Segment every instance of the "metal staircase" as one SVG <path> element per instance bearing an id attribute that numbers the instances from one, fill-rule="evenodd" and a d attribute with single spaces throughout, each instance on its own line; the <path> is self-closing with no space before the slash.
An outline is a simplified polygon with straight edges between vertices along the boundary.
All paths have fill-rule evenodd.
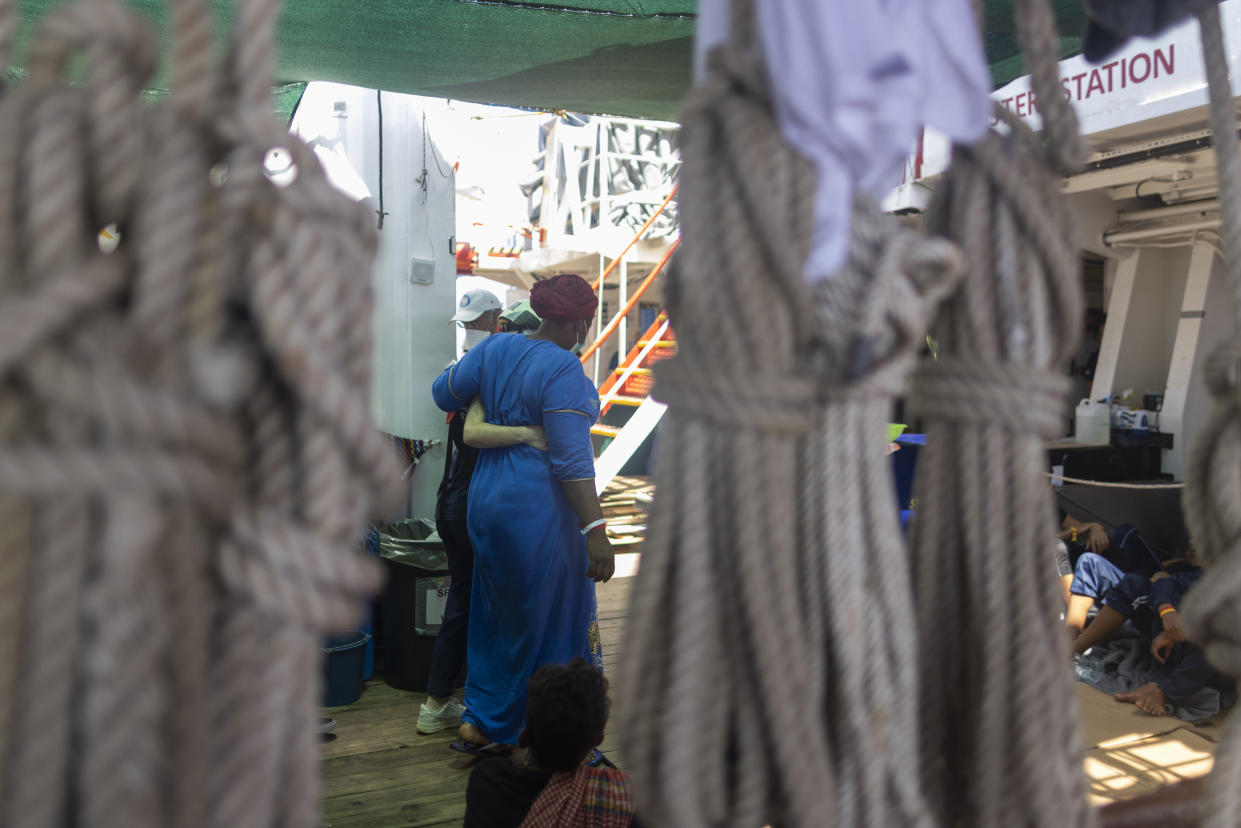
<path id="1" fill-rule="evenodd" d="M 652 433 L 661 419 L 666 407 L 650 396 L 653 385 L 651 365 L 676 354 L 676 342 L 665 312 L 661 312 L 656 319 L 600 388 L 600 418 L 615 406 L 626 406 L 636 408 L 625 424 L 620 428 L 599 423 L 592 427 L 591 433 L 608 439 L 602 452 L 596 460 L 596 490 L 601 493 Z"/>
<path id="2" fill-rule="evenodd" d="M 665 312 L 661 311 L 654 322 L 617 366 L 600 388 L 600 418 L 615 406 L 630 406 L 636 409 L 624 425 L 619 427 L 598 423 L 591 430 L 592 434 L 606 438 L 603 450 L 596 459 L 596 484 L 598 492 L 602 492 L 654 430 L 663 414 L 665 407 L 649 396 L 653 383 L 651 364 L 675 354 L 676 344 Z M 621 323 L 637 306 L 642 297 L 663 270 L 679 245 L 679 237 L 668 249 L 625 305 L 612 319 L 580 357 L 584 367 L 602 344 L 617 331 Z M 602 285 L 608 275 L 605 271 L 596 287 Z M 670 201 L 675 192 L 675 186 L 664 205 Z"/>
<path id="3" fill-rule="evenodd" d="M 649 395 L 653 385 L 651 365 L 676 354 L 676 342 L 665 312 L 660 312 L 656 319 L 600 388 L 601 417 L 614 406 L 640 406 Z"/>

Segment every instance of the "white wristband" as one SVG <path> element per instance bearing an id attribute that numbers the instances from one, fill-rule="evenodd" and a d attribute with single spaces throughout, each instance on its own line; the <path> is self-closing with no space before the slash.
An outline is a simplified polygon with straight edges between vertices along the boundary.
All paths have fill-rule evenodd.
<path id="1" fill-rule="evenodd" d="M 607 522 L 605 518 L 601 518 L 587 525 L 581 529 L 581 534 L 584 536 L 588 534 L 596 528 L 603 526 L 606 526 Z"/>

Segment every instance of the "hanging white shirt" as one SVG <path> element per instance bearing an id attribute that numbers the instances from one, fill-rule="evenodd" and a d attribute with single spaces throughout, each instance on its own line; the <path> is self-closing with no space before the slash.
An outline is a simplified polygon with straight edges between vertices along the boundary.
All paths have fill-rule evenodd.
<path id="1" fill-rule="evenodd" d="M 811 281 L 827 278 L 842 266 L 848 253 L 850 208 L 857 190 L 879 197 L 898 184 L 905 160 L 916 145 L 922 125 L 932 126 L 959 143 L 980 139 L 989 124 L 990 75 L 969 0 L 755 0 L 758 31 L 771 84 L 776 120 L 787 142 L 815 164 L 817 174 L 814 233 L 805 271 Z M 701 72 L 705 53 L 728 37 L 729 15 L 727 0 L 702 0 L 696 44 L 696 69 Z"/>

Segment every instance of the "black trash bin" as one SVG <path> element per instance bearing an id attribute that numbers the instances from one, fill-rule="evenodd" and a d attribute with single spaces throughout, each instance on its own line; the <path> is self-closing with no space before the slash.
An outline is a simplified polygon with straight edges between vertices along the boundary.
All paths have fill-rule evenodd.
<path id="1" fill-rule="evenodd" d="M 451 581 L 446 556 L 432 520 L 420 518 L 399 521 L 379 529 L 379 551 L 387 573 L 386 585 L 380 601 L 380 616 L 382 624 L 382 675 L 389 686 L 402 690 L 426 692 L 435 639 L 438 633 Z"/>

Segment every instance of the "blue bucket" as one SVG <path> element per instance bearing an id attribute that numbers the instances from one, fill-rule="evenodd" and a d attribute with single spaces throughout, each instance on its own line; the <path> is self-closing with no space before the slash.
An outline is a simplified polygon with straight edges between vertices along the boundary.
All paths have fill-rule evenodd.
<path id="1" fill-rule="evenodd" d="M 362 691 L 365 654 L 371 637 L 368 633 L 361 632 L 347 636 L 328 639 L 323 650 L 324 692 L 322 704 L 326 707 L 336 707 L 352 704 L 360 698 Z"/>

